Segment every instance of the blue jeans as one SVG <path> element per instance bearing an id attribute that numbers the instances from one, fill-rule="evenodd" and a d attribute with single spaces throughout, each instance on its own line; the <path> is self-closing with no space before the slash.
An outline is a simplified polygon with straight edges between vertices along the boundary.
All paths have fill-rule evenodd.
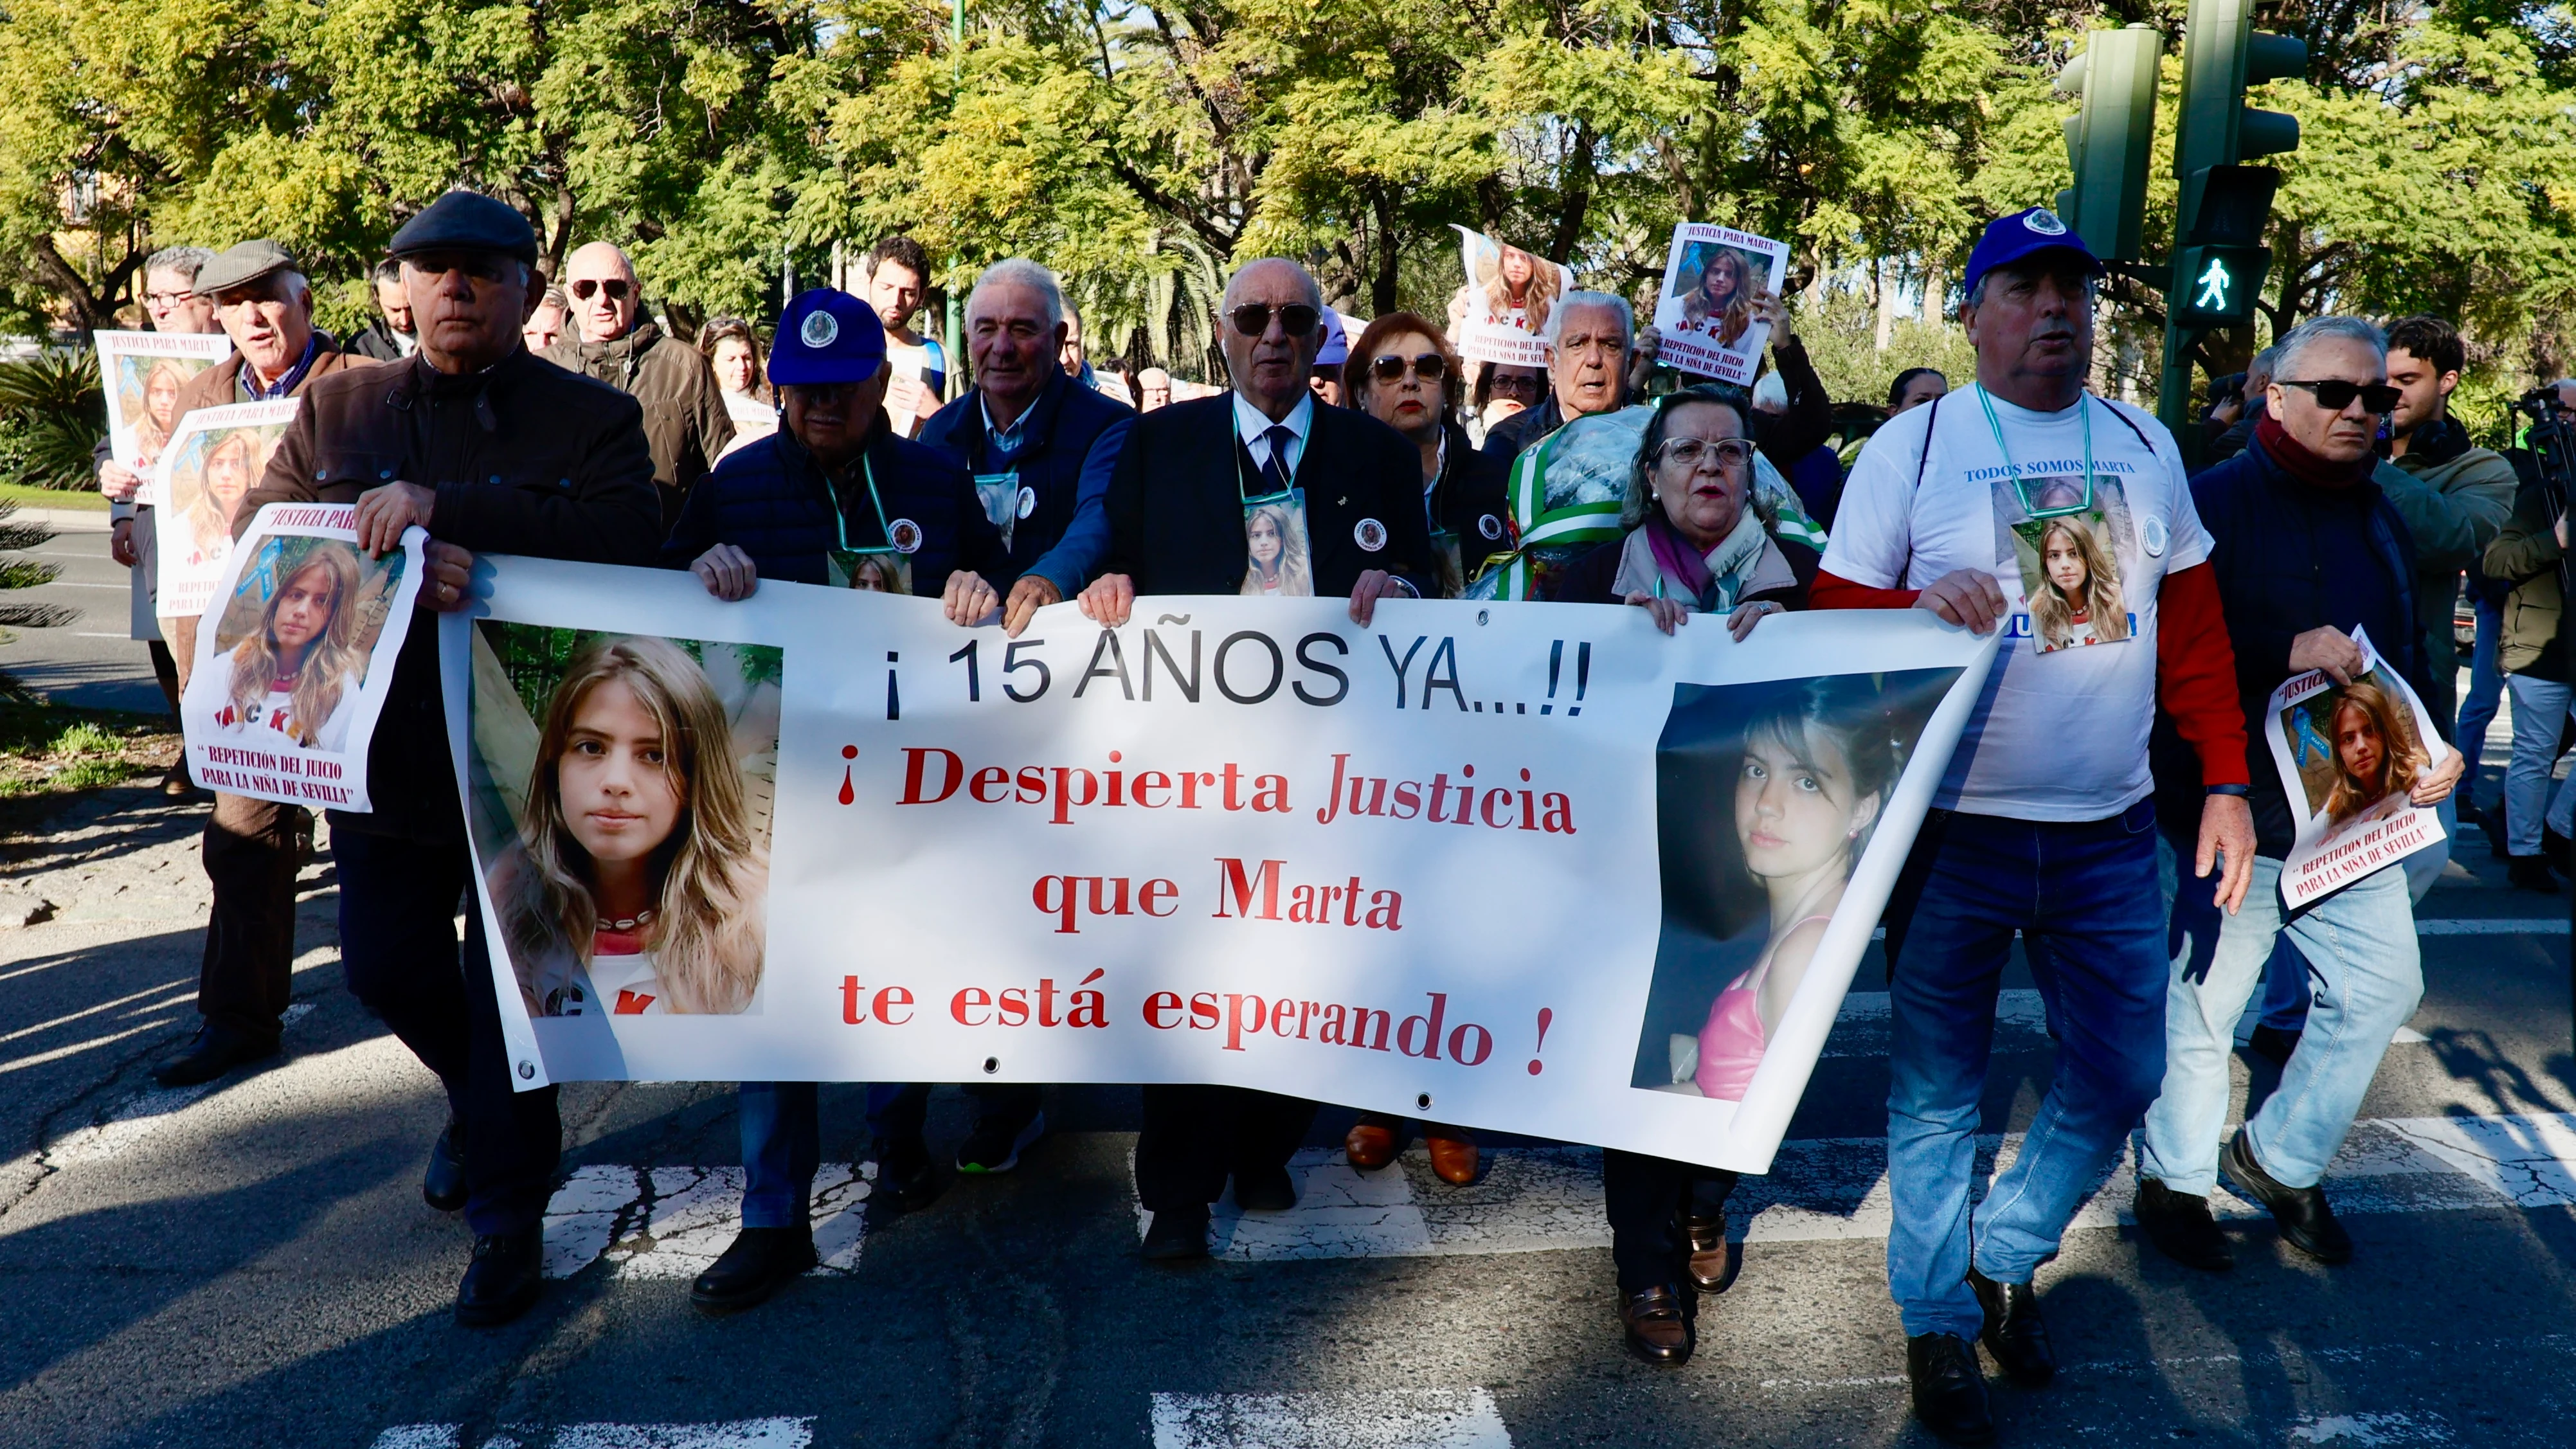
<path id="1" fill-rule="evenodd" d="M 2278 890 L 2280 861 L 2258 857 L 2242 910 L 2225 917 L 2204 896 L 2184 891 L 2175 902 L 2173 963 L 2166 1023 L 2167 1069 L 2161 1095 L 2147 1114 L 2141 1172 L 2177 1192 L 2207 1197 L 2213 1186 L 2231 1091 L 2228 1063 L 2236 1022 L 2278 937 L 2295 938 L 2318 983 L 2306 1029 L 2275 1090 L 2244 1128 L 2258 1164 L 2280 1182 L 2295 1189 L 2316 1186 L 2345 1136 L 2390 1041 L 2416 1010 L 2424 985 L 2405 871 L 2385 868 L 2315 903 L 2284 923 Z"/>
<path id="2" fill-rule="evenodd" d="M 2286 1031 L 2301 1031 L 2307 1017 L 2311 995 L 2311 973 L 2292 932 L 2282 932 L 2263 971 L 2262 1024 Z M 2405 857 L 2401 867 L 2411 905 L 2419 904 L 2444 872 L 2458 834 L 2457 807 L 2474 774 L 2465 770 L 2458 790 L 2434 808 L 2446 836 L 2442 843 Z"/>
<path id="3" fill-rule="evenodd" d="M 2512 700 L 2513 747 L 2504 786 L 2508 849 L 2512 856 L 2540 856 L 2544 847 L 2544 815 L 2548 826 L 2568 834 L 2571 814 L 2576 812 L 2576 792 L 2552 784 L 2563 724 L 2576 710 L 2576 695 L 2567 684 L 2514 674 L 2508 684 Z"/>
<path id="4" fill-rule="evenodd" d="M 820 1166 L 819 1087 L 811 1082 L 744 1082 L 737 1087 L 740 1144 L 746 1179 L 741 1216 L 746 1227 L 796 1227 L 809 1223 L 812 1186 Z M 872 1084 L 867 1091 L 867 1122 L 876 1135 L 907 1135 L 916 1141 L 921 1134 L 929 1089 L 925 1084 Z"/>
<path id="5" fill-rule="evenodd" d="M 2456 721 L 2455 740 L 2464 757 L 2462 792 L 2473 797 L 2487 732 L 2497 714 L 2505 682 L 2497 653 L 2502 626 L 2500 602 L 2474 601 L 2475 631 L 2470 684 Z"/>
<path id="6" fill-rule="evenodd" d="M 2164 1077 L 2165 984 L 2169 975 L 2151 801 L 2141 801 L 2116 817 L 2062 824 L 1935 811 L 1921 832 L 1886 912 L 1892 1019 L 1889 1161 L 1893 1224 L 1888 1243 L 1888 1277 L 1907 1334 L 1977 1334 L 1983 1315 L 1964 1278 L 1972 1263 L 1996 1282 L 2027 1283 L 2110 1165 Z M 1993 1182 L 1971 1225 L 1971 1178 L 1999 984 L 2016 930 L 2023 933 L 2059 1040 L 2055 1075 L 2013 1166 Z"/>

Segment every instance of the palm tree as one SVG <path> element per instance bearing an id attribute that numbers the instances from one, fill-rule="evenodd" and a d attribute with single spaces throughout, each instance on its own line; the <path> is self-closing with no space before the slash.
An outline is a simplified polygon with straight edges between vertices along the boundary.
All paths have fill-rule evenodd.
<path id="1" fill-rule="evenodd" d="M 55 536 L 52 530 L 40 524 L 11 521 L 18 505 L 0 498 L 0 596 L 10 591 L 39 587 L 51 581 L 59 571 L 58 566 L 6 555 L 35 549 Z M 59 627 L 74 620 L 74 611 L 58 605 L 39 603 L 11 603 L 0 597 L 0 646 L 14 641 L 13 628 Z M 29 691 L 7 670 L 0 670 L 0 700 L 23 703 L 31 699 Z"/>
<path id="2" fill-rule="evenodd" d="M 1185 371 L 1207 372 L 1216 346 L 1215 315 L 1224 287 L 1224 261 L 1202 241 L 1178 231 L 1160 231 L 1148 240 L 1134 269 L 1088 273 L 1076 278 L 1069 290 L 1083 320 L 1086 338 L 1095 357 L 1121 357 L 1140 366 L 1180 367 Z"/>

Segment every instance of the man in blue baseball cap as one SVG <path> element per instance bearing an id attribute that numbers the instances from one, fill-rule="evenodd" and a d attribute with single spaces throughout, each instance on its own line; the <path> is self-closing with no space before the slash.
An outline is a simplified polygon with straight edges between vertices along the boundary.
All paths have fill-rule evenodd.
<path id="1" fill-rule="evenodd" d="M 1915 1417 L 1951 1443 L 1986 1443 L 1995 1430 L 1975 1343 L 1980 1339 L 2014 1381 L 2036 1387 L 2055 1371 L 2032 1282 L 2164 1081 L 2168 963 L 2147 740 L 2161 701 L 2198 764 L 2196 884 L 2232 915 L 2243 899 L 2255 854 L 2244 724 L 2211 553 L 2174 440 L 2149 413 L 2088 393 L 2099 261 L 2057 216 L 2036 207 L 1991 222 L 1970 257 L 1959 316 L 1978 357 L 1976 384 L 1891 418 L 1855 463 L 1812 597 L 1814 608 L 1921 608 L 1979 635 L 2002 629 L 1999 653 L 1884 915 L 1891 984 L 1888 1279 L 1903 1319 Z M 1970 1210 L 1976 1141 L 1986 1080 L 1998 990 L 2016 932 L 2050 999 L 2056 1069 L 2017 1160 Z"/>
<path id="2" fill-rule="evenodd" d="M 769 579 L 943 598 L 949 619 L 968 626 L 998 615 L 997 589 L 1008 589 L 1020 572 L 965 468 L 953 455 L 897 434 L 883 407 L 890 379 L 884 327 L 868 303 L 835 289 L 815 289 L 797 296 L 781 314 L 767 372 L 780 394 L 784 427 L 730 454 L 689 494 L 661 556 L 665 567 L 691 569 L 718 599 L 743 600 Z M 817 1090 L 813 1083 L 741 1083 L 740 1128 L 746 1175 L 742 1234 L 692 1286 L 692 1300 L 703 1312 L 724 1313 L 751 1308 L 816 1264 L 809 1205 L 820 1152 Z M 924 1206 L 941 1186 L 922 1141 L 922 1092 L 882 1085 L 871 1092 L 881 1189 L 901 1208 Z M 974 576 L 976 588 L 948 590 L 951 573 Z"/>

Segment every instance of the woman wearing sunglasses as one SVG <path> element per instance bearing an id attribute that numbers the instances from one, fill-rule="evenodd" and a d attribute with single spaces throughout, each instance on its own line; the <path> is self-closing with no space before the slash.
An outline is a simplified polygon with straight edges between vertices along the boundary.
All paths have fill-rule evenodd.
<path id="1" fill-rule="evenodd" d="M 1549 596 L 1557 601 L 1623 604 L 1647 608 L 1662 631 L 1671 634 L 1694 613 L 1723 613 L 1735 639 L 1747 638 L 1762 616 L 1806 607 L 1807 590 L 1822 560 L 1812 548 L 1775 535 L 1774 523 L 1753 496 L 1754 450 L 1740 393 L 1711 386 L 1686 389 L 1663 399 L 1643 435 L 1621 516 L 1626 535 L 1578 559 L 1555 578 Z"/>
<path id="2" fill-rule="evenodd" d="M 1344 390 L 1352 405 L 1394 428 L 1419 450 L 1424 497 L 1441 597 L 1458 598 L 1491 556 L 1508 553 L 1513 541 L 1505 495 L 1507 470 L 1499 460 L 1477 452 L 1454 415 L 1464 386 L 1461 364 L 1437 328 L 1417 314 L 1401 310 L 1378 317 L 1361 332 L 1344 367 Z"/>

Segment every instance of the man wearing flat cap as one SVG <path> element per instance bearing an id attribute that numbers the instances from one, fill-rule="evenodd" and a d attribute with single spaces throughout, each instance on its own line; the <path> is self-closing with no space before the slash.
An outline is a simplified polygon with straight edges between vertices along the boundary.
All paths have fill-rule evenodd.
<path id="1" fill-rule="evenodd" d="M 312 829 L 310 813 L 301 808 L 217 791 L 201 854 L 213 890 L 197 1002 L 202 1025 L 185 1054 L 155 1070 L 155 1078 L 168 1087 L 211 1081 L 239 1064 L 275 1056 L 291 991 L 296 875 Z M 195 283 L 197 294 L 214 303 L 216 320 L 235 345 L 233 355 L 184 384 L 177 403 L 178 413 L 238 403 L 301 397 L 319 379 L 373 366 L 367 359 L 342 352 L 331 337 L 313 328 L 311 290 L 291 252 L 272 240 L 242 242 L 203 265 Z M 194 661 L 198 618 L 162 618 L 183 690 Z"/>
<path id="2" fill-rule="evenodd" d="M 411 360 L 316 381 L 241 514 L 273 502 L 356 503 L 361 546 L 380 557 L 414 524 L 430 535 L 419 607 L 439 612 L 464 608 L 473 553 L 480 551 L 630 565 L 651 564 L 661 532 L 650 457 L 636 400 L 528 354 L 520 330 L 541 295 L 533 230 L 509 205 L 463 190 L 449 192 L 397 231 L 392 242 L 420 344 Z M 516 1092 L 481 922 L 470 894 L 461 960 L 453 919 L 470 870 L 463 818 L 451 772 L 434 621 L 421 618 L 411 627 L 369 749 L 372 814 L 330 814 L 341 892 L 341 950 L 351 990 L 441 1079 L 453 1115 L 433 1154 L 423 1196 L 442 1211 L 462 1206 L 477 1241 L 455 1305 L 460 1324 L 492 1327 L 522 1314 L 540 1293 L 541 1221 L 561 1147 L 555 1089 Z"/>

